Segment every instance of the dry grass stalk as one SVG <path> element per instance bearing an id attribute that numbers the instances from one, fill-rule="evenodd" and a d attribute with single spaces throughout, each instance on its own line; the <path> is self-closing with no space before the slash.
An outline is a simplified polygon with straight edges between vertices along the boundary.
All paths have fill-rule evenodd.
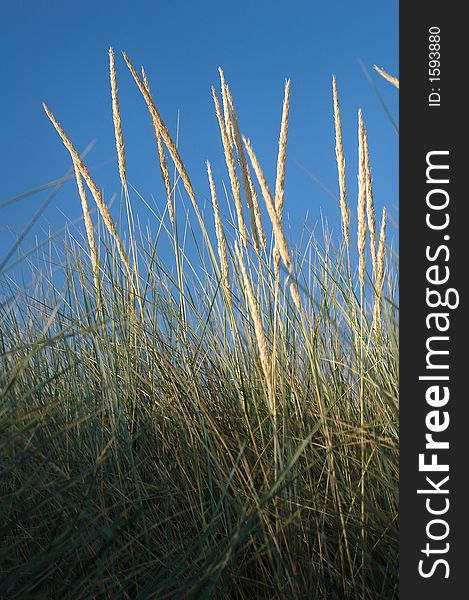
<path id="1" fill-rule="evenodd" d="M 53 114 L 43 102 L 44 109 L 70 154 L 74 163 L 78 168 L 90 191 L 97 205 L 106 226 L 111 236 L 115 241 L 120 257 L 126 268 L 129 275 L 132 273 L 126 252 L 118 235 L 116 227 L 109 210 L 103 199 L 100 191 L 90 174 L 88 169 L 81 158 L 67 135 L 58 122 Z"/>
<path id="2" fill-rule="evenodd" d="M 283 210 L 286 161 L 286 154 L 288 131 L 288 122 L 290 99 L 290 80 L 287 80 L 285 84 L 284 101 L 283 99 L 282 115 L 278 149 L 276 177 L 275 192 L 275 206 L 281 222 L 282 220 Z M 274 270 L 278 276 L 280 263 L 280 253 L 275 243 L 274 250 Z"/>
<path id="3" fill-rule="evenodd" d="M 164 184 L 167 196 L 167 206 L 170 219 L 173 226 L 174 226 L 174 211 L 172 201 L 172 188 L 163 144 L 161 136 L 152 121 L 158 152 L 161 176 Z M 151 96 L 151 92 L 148 79 L 144 69 L 142 68 L 142 77 L 145 87 Z"/>
<path id="4" fill-rule="evenodd" d="M 243 136 L 243 141 L 250 159 L 261 189 L 262 193 L 273 228 L 275 240 L 278 245 L 281 257 L 288 271 L 291 272 L 292 268 L 292 263 L 282 225 L 266 180 L 262 169 L 251 145 L 250 141 Z"/>
<path id="5" fill-rule="evenodd" d="M 250 193 L 250 197 L 252 198 L 252 203 L 256 226 L 261 246 L 264 250 L 266 247 L 266 237 L 263 224 L 261 215 L 259 205 L 257 194 L 248 164 L 246 163 L 246 170 Z"/>
<path id="6" fill-rule="evenodd" d="M 74 159 L 73 161 L 75 175 L 78 189 L 81 201 L 82 208 L 90 253 L 90 257 L 95 287 L 98 291 L 100 288 L 98 251 L 94 233 L 94 229 L 91 217 L 88 201 L 86 196 L 86 192 L 80 172 L 79 167 Z"/>
<path id="7" fill-rule="evenodd" d="M 250 213 L 251 228 L 256 249 L 258 244 L 264 249 L 266 245 L 266 238 L 261 217 L 257 195 L 252 179 L 251 173 L 246 158 L 241 137 L 239 126 L 232 96 L 229 87 L 226 85 L 226 92 L 229 108 L 234 141 L 238 157 L 241 173 L 243 187 Z"/>
<path id="8" fill-rule="evenodd" d="M 215 106 L 216 113 L 220 129 L 226 162 L 227 166 L 237 214 L 239 232 L 244 245 L 247 247 L 247 232 L 244 219 L 239 180 L 237 176 L 232 143 L 222 114 L 218 98 L 214 88 L 212 85 L 212 94 Z"/>
<path id="9" fill-rule="evenodd" d="M 271 360 L 267 342 L 257 302 L 250 279 L 248 275 L 241 250 L 237 242 L 235 242 L 235 249 L 241 273 L 248 306 L 253 322 L 259 353 L 261 364 L 268 390 L 268 395 L 269 407 L 273 415 L 275 415 L 275 400 L 273 392 L 271 377 Z"/>
<path id="10" fill-rule="evenodd" d="M 290 100 L 290 80 L 287 80 L 285 84 L 284 100 L 283 101 L 281 126 L 278 147 L 277 167 L 276 174 L 275 197 L 275 205 L 280 218 L 282 218 L 284 199 L 285 172 L 286 166 L 286 154 L 288 131 L 288 124 Z"/>
<path id="11" fill-rule="evenodd" d="M 224 120 L 227 133 L 228 133 L 231 146 L 233 143 L 233 137 L 230 135 L 231 131 L 231 113 L 228 99 L 227 90 L 227 85 L 224 76 L 223 70 L 219 66 L 218 70 L 219 70 L 221 89 L 222 100 Z"/>
<path id="12" fill-rule="evenodd" d="M 133 77 L 143 96 L 149 110 L 154 128 L 159 133 L 165 144 L 173 160 L 186 190 L 191 200 L 192 204 L 200 223 L 204 222 L 197 203 L 191 181 L 180 156 L 176 145 L 172 139 L 167 128 L 158 111 L 149 92 L 135 70 L 127 55 L 123 53 L 124 59 Z"/>
<path id="13" fill-rule="evenodd" d="M 218 251 L 220 260 L 222 276 L 222 281 L 227 291 L 229 292 L 229 274 L 228 259 L 225 235 L 224 234 L 219 207 L 211 166 L 209 161 L 206 162 L 211 195 L 215 220 L 215 224 L 218 246 Z"/>
<path id="14" fill-rule="evenodd" d="M 375 275 L 375 301 L 373 321 L 377 329 L 380 325 L 381 319 L 381 311 L 382 293 L 384 281 L 385 257 L 386 231 L 386 209 L 383 207 L 379 240 L 377 256 L 377 269 Z"/>
<path id="15" fill-rule="evenodd" d="M 301 302 L 298 287 L 295 280 L 290 278 L 289 282 L 290 292 L 293 300 L 296 307 L 299 312 L 301 311 Z"/>
<path id="16" fill-rule="evenodd" d="M 289 284 L 293 300 L 298 311 L 301 311 L 301 304 L 296 283 L 292 278 L 293 266 L 288 246 L 281 222 L 278 214 L 266 180 L 257 158 L 251 146 L 250 141 L 243 137 L 243 141 L 250 159 L 261 189 L 268 213 L 272 223 L 276 247 L 278 248 L 281 258 L 289 273 Z"/>
<path id="17" fill-rule="evenodd" d="M 399 79 L 393 76 L 388 73 L 383 69 L 373 64 L 373 68 L 385 79 L 393 85 L 398 89 L 399 89 Z"/>
<path id="18" fill-rule="evenodd" d="M 365 282 L 365 264 L 366 232 L 367 228 L 366 219 L 366 175 L 364 141 L 365 132 L 361 108 L 358 114 L 359 129 L 358 140 L 358 201 L 357 206 L 358 228 L 357 243 L 358 241 L 359 269 L 359 278 L 360 286 L 363 287 Z"/>
<path id="19" fill-rule="evenodd" d="M 345 157 L 342 136 L 342 130 L 340 110 L 336 81 L 335 75 L 333 78 L 333 92 L 334 114 L 336 144 L 335 148 L 338 173 L 339 187 L 339 195 L 343 235 L 347 246 L 349 246 L 350 242 L 349 230 L 350 224 L 350 213 L 346 198 L 346 178 Z"/>
<path id="20" fill-rule="evenodd" d="M 157 131 L 155 131 L 155 137 L 157 142 L 157 146 L 160 166 L 160 170 L 165 187 L 166 192 L 167 196 L 167 207 L 171 223 L 174 227 L 175 221 L 174 210 L 173 206 L 172 197 L 172 188 L 166 158 L 165 156 L 163 143 L 161 137 Z"/>
<path id="21" fill-rule="evenodd" d="M 376 229 L 375 212 L 373 192 L 371 171 L 368 142 L 367 138 L 366 127 L 364 127 L 364 138 L 363 142 L 364 148 L 365 172 L 366 180 L 366 206 L 368 226 L 370 237 L 370 248 L 372 260 L 373 272 L 376 273 L 377 266 L 376 245 Z"/>
<path id="22" fill-rule="evenodd" d="M 109 48 L 110 77 L 112 104 L 112 113 L 114 126 L 116 146 L 118 159 L 118 164 L 119 174 L 123 187 L 127 188 L 126 177 L 126 163 L 124 142 L 123 137 L 119 103 L 114 54 L 112 47 Z"/>

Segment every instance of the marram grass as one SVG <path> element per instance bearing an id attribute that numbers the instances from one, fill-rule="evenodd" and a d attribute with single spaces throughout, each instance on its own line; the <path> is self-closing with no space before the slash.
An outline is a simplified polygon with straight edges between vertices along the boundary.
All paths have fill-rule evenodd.
<path id="1" fill-rule="evenodd" d="M 335 245 L 328 229 L 302 247 L 289 242 L 281 219 L 289 198 L 284 193 L 290 83 L 285 89 L 274 198 L 250 142 L 242 137 L 230 91 L 222 74 L 222 108 L 214 95 L 231 186 L 229 202 L 236 205 L 238 228 L 226 221 L 209 162 L 207 189 L 200 194 L 212 198 L 214 214 L 202 207 L 178 150 L 152 98 L 146 75 L 140 79 L 127 56 L 125 60 L 150 112 L 161 165 L 161 217 L 146 231 L 119 232 L 95 180 L 50 110 L 46 110 L 72 157 L 87 231 L 81 240 L 71 229 L 53 260 L 38 248 L 38 265 L 50 260 L 51 267 L 36 271 L 33 288 L 17 285 L 6 272 L 1 276 L 0 351 L 1 407 L 0 411 L 1 511 L 0 598 L 84 599 L 344 599 L 397 599 L 398 435 L 398 351 L 395 256 L 386 239 L 386 212 L 376 236 L 370 174 L 362 113 L 359 130 L 358 270 L 350 253 L 349 195 L 346 199 L 345 154 L 335 78 L 331 103 L 331 136 L 335 127 L 342 237 Z M 134 193 L 127 183 L 114 56 L 111 50 L 111 100 L 119 155 L 118 168 L 128 211 Z M 172 159 L 193 208 L 186 223 L 174 199 L 185 192 L 169 178 L 166 151 Z M 84 180 L 96 202 L 100 217 L 93 223 L 83 186 Z M 189 250 L 182 226 L 194 231 L 195 252 Z M 262 223 L 256 198 L 263 198 L 270 221 Z M 50 274 L 59 255 L 61 284 Z M 174 258 L 160 251 L 166 237 Z M 245 226 L 244 211 L 251 211 L 251 231 Z"/>

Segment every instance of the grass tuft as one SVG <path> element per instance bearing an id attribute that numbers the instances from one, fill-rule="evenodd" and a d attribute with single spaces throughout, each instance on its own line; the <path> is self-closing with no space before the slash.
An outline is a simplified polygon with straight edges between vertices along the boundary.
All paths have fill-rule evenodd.
<path id="1" fill-rule="evenodd" d="M 250 143 L 242 136 L 230 90 L 220 70 L 222 107 L 214 90 L 214 99 L 233 195 L 239 226 L 227 233 L 209 161 L 207 167 L 215 222 L 202 212 L 183 160 L 152 98 L 145 73 L 140 79 L 127 56 L 123 56 L 151 114 L 162 175 L 162 213 L 145 232 L 132 226 L 133 189 L 127 189 L 113 50 L 110 51 L 111 85 L 119 171 L 130 230 L 119 233 L 95 181 L 51 111 L 45 109 L 71 155 L 84 214 L 85 231 L 70 229 L 52 257 L 42 244 L 22 268 L 33 272 L 33 286 L 19 285 L 4 273 L 0 279 L 0 428 L 1 496 L 0 598 L 129 599 L 286 599 L 295 598 L 391 600 L 398 597 L 398 326 L 395 255 L 386 243 L 386 211 L 376 236 L 366 135 L 361 111 L 359 117 L 358 269 L 351 264 L 344 153 L 336 83 L 333 79 L 333 104 L 343 235 L 336 246 L 325 225 L 322 239 L 309 235 L 306 244 L 289 244 L 282 226 L 290 81 L 285 88 L 274 197 Z M 172 196 L 186 191 L 198 220 L 176 213 Z M 92 222 L 82 178 L 90 189 L 101 215 L 95 227 Z M 164 145 L 185 189 L 171 186 Z M 257 194 L 264 198 L 270 222 L 262 223 Z M 375 251 L 369 266 L 365 252 L 367 230 Z M 251 212 L 251 233 L 245 228 L 243 210 Z M 172 255 L 159 250 L 167 241 Z M 258 180 L 253 181 L 247 156 Z"/>

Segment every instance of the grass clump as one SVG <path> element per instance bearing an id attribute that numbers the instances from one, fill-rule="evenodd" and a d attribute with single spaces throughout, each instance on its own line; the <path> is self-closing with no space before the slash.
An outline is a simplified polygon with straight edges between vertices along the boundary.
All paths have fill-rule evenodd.
<path id="1" fill-rule="evenodd" d="M 343 239 L 336 247 L 325 230 L 323 243 L 312 237 L 304 248 L 289 246 L 282 223 L 290 82 L 285 87 L 274 198 L 250 142 L 241 135 L 230 91 L 221 72 L 221 104 L 213 91 L 238 224 L 226 229 L 209 162 L 208 185 L 215 218 L 202 215 L 188 172 L 153 100 L 145 74 L 140 78 L 126 55 L 126 62 L 150 112 L 157 143 L 169 219 L 159 217 L 157 236 L 131 231 L 126 245 L 90 172 L 53 114 L 45 109 L 72 157 L 85 219 L 88 250 L 69 234 L 62 255 L 63 286 L 56 284 L 45 269 L 36 275 L 34 291 L 17 285 L 4 274 L 1 279 L 0 348 L 1 410 L 0 414 L 1 512 L 0 597 L 97 599 L 254 598 L 397 599 L 398 431 L 397 427 L 398 351 L 395 257 L 386 243 L 385 214 L 376 236 L 364 121 L 360 112 L 359 269 L 351 267 L 350 212 L 346 197 L 345 165 L 337 87 L 334 78 L 333 101 Z M 127 181 L 114 58 L 111 50 L 111 90 L 124 206 L 130 211 L 131 199 Z M 195 213 L 201 234 L 177 213 L 177 182 L 170 182 L 166 152 L 171 157 Z M 90 189 L 101 218 L 93 224 L 82 180 Z M 173 252 L 172 261 L 162 259 L 157 248 L 165 235 Z M 373 244 L 371 273 L 366 269 L 365 240 Z M 261 222 L 258 191 L 265 202 L 270 224 Z M 179 229 L 183 226 L 193 233 L 193 252 Z M 245 205 L 252 218 L 244 221 Z"/>

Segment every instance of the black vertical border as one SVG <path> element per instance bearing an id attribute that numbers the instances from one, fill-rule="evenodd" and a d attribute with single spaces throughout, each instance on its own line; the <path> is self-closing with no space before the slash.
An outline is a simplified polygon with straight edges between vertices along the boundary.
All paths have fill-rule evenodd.
<path id="1" fill-rule="evenodd" d="M 467 582 L 469 578 L 469 534 L 467 510 L 469 506 L 469 395 L 464 376 L 469 373 L 467 291 L 469 272 L 469 188 L 465 180 L 469 177 L 469 97 L 465 89 L 469 80 L 469 26 L 462 14 L 464 3 L 428 1 L 423 3 L 400 2 L 400 326 L 400 590 L 400 599 L 451 600 L 469 597 Z M 449 410 L 450 426 L 439 438 L 449 440 L 449 450 L 439 452 L 439 460 L 447 459 L 450 467 L 448 484 L 450 507 L 445 516 L 450 528 L 448 537 L 439 543 L 427 539 L 426 526 L 431 517 L 424 506 L 427 497 L 417 494 L 417 489 L 426 488 L 425 474 L 419 472 L 418 455 L 425 451 L 426 415 L 431 408 L 426 402 L 425 393 L 428 383 L 417 379 L 426 372 L 426 340 L 430 334 L 424 321 L 431 310 L 426 305 L 426 270 L 429 265 L 425 255 L 427 244 L 436 249 L 444 233 L 431 231 L 426 225 L 426 195 L 429 189 L 426 179 L 426 154 L 433 150 L 449 150 L 449 185 L 444 187 L 450 194 L 448 239 L 450 258 L 446 264 L 442 258 L 439 264 L 450 268 L 449 286 L 458 289 L 460 301 L 458 309 L 450 310 L 449 351 L 450 400 L 444 410 Z M 419 560 L 427 558 L 421 552 L 428 540 L 436 549 L 449 542 L 449 553 L 432 556 L 449 560 L 449 578 L 444 577 L 446 570 L 441 564 L 430 578 L 420 577 L 418 570 Z M 441 31 L 441 82 L 436 85 L 429 82 L 429 27 L 439 27 Z M 428 97 L 432 87 L 440 88 L 442 106 L 429 108 Z M 442 473 L 435 473 L 434 481 L 442 480 Z M 427 570 L 433 559 L 426 559 Z"/>

